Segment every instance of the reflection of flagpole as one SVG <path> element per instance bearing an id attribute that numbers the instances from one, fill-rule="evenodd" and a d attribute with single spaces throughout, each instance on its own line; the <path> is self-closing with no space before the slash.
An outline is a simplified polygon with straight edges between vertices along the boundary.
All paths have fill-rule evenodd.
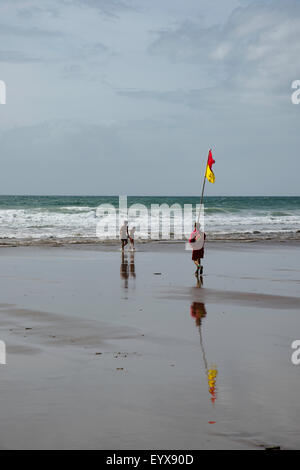
<path id="1" fill-rule="evenodd" d="M 217 373 L 218 373 L 216 368 L 208 368 L 208 365 L 204 347 L 202 335 L 201 324 L 201 318 L 200 321 L 199 328 L 200 344 L 204 363 L 205 367 L 205 371 L 209 387 L 209 392 L 211 396 L 211 401 L 214 405 L 214 403 L 216 399 L 216 381 Z M 212 366 L 215 367 L 217 366 Z"/>
<path id="2" fill-rule="evenodd" d="M 204 363 L 206 372 L 206 374 L 208 370 L 208 366 L 205 352 L 204 347 L 202 335 L 201 324 L 200 322 L 199 328 L 200 344 L 202 352 L 203 358 Z"/>

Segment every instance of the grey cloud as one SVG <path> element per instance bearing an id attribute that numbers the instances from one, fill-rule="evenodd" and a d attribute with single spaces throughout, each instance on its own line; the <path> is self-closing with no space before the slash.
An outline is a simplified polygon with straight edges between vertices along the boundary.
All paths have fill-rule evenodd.
<path id="1" fill-rule="evenodd" d="M 92 43 L 71 45 L 70 49 L 69 49 L 63 60 L 72 60 L 70 61 L 78 60 L 82 61 L 84 59 L 91 59 L 95 60 L 98 58 L 102 59 L 106 58 L 110 53 L 110 49 L 106 46 L 99 42 L 95 42 L 97 43 Z"/>
<path id="2" fill-rule="evenodd" d="M 1 133 L 0 138 L 1 149 L 5 171 L 0 176 L 2 191 L 10 191 L 8 181 L 14 181 L 19 193 L 38 193 L 42 194 L 52 192 L 55 184 L 55 190 L 64 193 L 76 193 L 81 188 L 83 192 L 88 188 L 93 192 L 99 193 L 106 181 L 113 179 L 117 163 L 121 163 L 123 153 L 125 145 L 114 127 L 107 124 L 88 124 L 71 120 L 46 122 L 35 125 L 16 128 Z M 29 175 L 28 171 L 30 167 L 30 179 L 29 183 L 24 175 Z M 105 187 L 105 192 L 109 191 L 108 183 Z M 26 158 L 24 158 L 24 149 L 26 149 Z"/>
<path id="3" fill-rule="evenodd" d="M 186 121 L 182 116 L 174 117 L 173 127 L 166 122 L 162 128 L 157 121 L 117 123 L 106 122 L 94 124 L 70 120 L 62 120 L 15 128 L 0 134 L 0 141 L 2 160 L 4 170 L 0 176 L 0 182 L 3 193 L 44 194 L 173 194 L 198 194 L 197 174 L 191 175 L 192 170 L 202 165 L 200 156 L 205 154 L 209 145 L 215 149 L 219 175 L 217 190 L 222 194 L 231 193 L 233 181 L 230 168 L 242 166 L 246 179 L 240 172 L 238 181 L 234 181 L 234 194 L 265 194 L 274 192 L 277 184 L 282 182 L 282 154 L 288 145 L 290 153 L 291 164 L 295 171 L 299 166 L 296 149 L 298 148 L 297 123 L 289 123 L 289 133 L 282 132 L 282 123 L 278 120 L 274 122 L 266 120 L 264 116 L 253 115 L 250 121 L 247 112 L 242 111 L 238 117 L 229 116 L 225 119 L 210 120 L 206 118 Z M 297 187 L 296 170 L 289 181 L 288 192 Z M 262 168 L 258 179 L 257 164 L 258 160 Z M 272 171 L 266 181 L 265 176 L 272 166 Z M 270 152 L 270 136 L 272 136 L 272 152 Z M 173 176 L 166 178 L 166 171 Z"/>
<path id="4" fill-rule="evenodd" d="M 114 17 L 118 16 L 119 13 L 123 12 L 138 11 L 138 7 L 134 6 L 131 0 L 43 0 L 43 4 L 42 6 L 40 0 L 32 0 L 27 2 L 28 5 L 25 7 L 26 2 L 23 0 L 3 0 L 1 1 L 7 4 L 14 4 L 18 9 L 18 15 L 29 18 L 39 14 L 48 14 L 54 17 L 58 16 L 59 9 L 62 5 L 68 7 L 72 7 L 76 6 L 82 8 L 88 8 L 93 9 L 99 13 L 107 16 Z"/>
<path id="5" fill-rule="evenodd" d="M 86 8 L 86 7 L 90 8 L 95 9 L 98 13 L 113 17 L 117 17 L 120 12 L 129 12 L 137 9 L 127 0 L 61 0 L 65 5 L 72 6 L 76 5 L 80 7 Z"/>
<path id="6" fill-rule="evenodd" d="M 2 192 L 19 193 L 111 193 L 186 194 L 199 192 L 197 173 L 193 171 L 209 147 L 213 146 L 218 166 L 218 183 L 209 187 L 210 194 L 231 194 L 233 187 L 236 194 L 298 193 L 299 106 L 291 105 L 291 80 L 299 78 L 299 1 L 292 0 L 270 1 L 241 1 L 241 7 L 231 11 L 237 5 L 234 0 L 210 2 L 206 0 L 176 0 L 177 10 L 173 16 L 174 0 L 137 0 L 118 2 L 107 0 L 1 0 L 1 6 L 5 3 L 5 16 L 1 8 L 1 22 L 7 26 L 2 29 L 0 61 L 6 61 L 1 78 L 7 82 L 11 98 L 8 105 L 1 108 L 0 142 L 3 171 L 0 176 Z M 294 173 L 287 178 L 283 177 L 283 157 L 288 151 Z M 45 10 L 53 7 L 60 13 L 57 19 Z M 233 183 L 231 169 L 233 165 L 240 177 Z M 129 9 L 140 4 L 139 16 Z M 258 179 L 257 164 L 264 165 Z M 60 35 L 52 33 L 58 28 Z"/>
<path id="7" fill-rule="evenodd" d="M 271 0 L 264 2 L 252 2 L 248 5 L 234 10 L 224 25 L 219 25 L 207 28 L 200 22 L 186 21 L 176 28 L 158 32 L 158 37 L 149 47 L 148 52 L 153 55 L 162 55 L 174 62 L 178 62 L 198 64 L 203 68 L 207 67 L 224 76 L 224 84 L 252 92 L 259 90 L 266 92 L 272 91 L 283 92 L 291 81 L 297 77 L 299 68 L 296 58 L 300 56 L 300 2 L 296 0 L 288 0 L 284 2 L 276 0 Z"/>
<path id="8" fill-rule="evenodd" d="M 67 55 L 66 60 L 73 62 L 64 65 L 61 72 L 64 79 L 88 80 L 90 81 L 99 80 L 98 72 L 95 69 L 97 65 L 104 65 L 110 58 L 113 55 L 109 48 L 102 43 L 98 42 L 93 44 L 87 44 L 77 48 Z"/>
<path id="9" fill-rule="evenodd" d="M 39 62 L 41 62 L 44 60 L 41 58 L 28 55 L 25 53 L 17 51 L 9 50 L 0 50 L 0 62 L 15 63 Z"/>
<path id="10" fill-rule="evenodd" d="M 33 5 L 24 8 L 20 8 L 17 13 L 18 17 L 21 19 L 30 19 L 38 16 L 45 15 L 49 15 L 50 17 L 57 18 L 59 17 L 59 12 L 57 8 L 53 8 L 45 6 L 41 7 L 42 6 Z"/>
<path id="11" fill-rule="evenodd" d="M 198 62 L 204 58 L 207 58 L 219 43 L 220 39 L 220 28 L 215 26 L 215 27 L 206 28 L 200 23 L 195 23 L 190 20 L 186 20 L 175 29 L 169 29 L 157 31 L 158 38 L 149 46 L 148 50 L 150 54 L 157 55 L 163 55 L 175 62 Z"/>
<path id="12" fill-rule="evenodd" d="M 242 103 L 242 95 L 236 90 L 228 87 L 226 91 L 226 99 L 224 99 L 224 92 L 221 87 L 210 87 L 210 88 L 183 90 L 162 91 L 146 90 L 121 90 L 117 91 L 118 95 L 137 100 L 154 100 L 162 104 L 162 103 L 178 105 L 184 105 L 195 110 L 207 112 L 207 108 L 212 112 L 221 108 L 232 108 L 236 105 Z"/>
<path id="13" fill-rule="evenodd" d="M 110 53 L 110 49 L 107 46 L 100 42 L 95 42 L 97 43 L 92 43 L 83 45 L 82 47 L 78 48 L 77 52 L 79 57 L 89 57 L 96 58 L 98 57 L 103 58 L 106 54 Z"/>
<path id="14" fill-rule="evenodd" d="M 78 64 L 72 64 L 70 65 L 66 65 L 63 67 L 62 74 L 63 78 L 68 79 L 85 79 L 86 77 L 86 72 L 82 66 Z"/>
<path id="15" fill-rule="evenodd" d="M 98 42 L 96 43 L 95 43 L 90 46 L 90 50 L 91 52 L 96 54 L 106 52 L 108 51 L 108 47 L 103 44 L 103 43 Z M 89 46 L 84 46 L 87 47 Z"/>
<path id="16" fill-rule="evenodd" d="M 159 149 L 162 144 L 166 145 L 166 127 L 163 132 L 154 122 L 145 123 L 139 127 L 134 122 L 113 123 L 109 121 L 96 124 L 73 120 L 56 120 L 35 125 L 19 127 L 0 132 L 0 141 L 2 160 L 5 170 L 0 175 L 0 182 L 3 193 L 36 194 L 122 194 L 137 192 L 146 193 L 156 192 L 153 180 L 159 181 L 160 186 L 165 188 L 176 180 L 176 176 L 166 181 L 165 172 L 161 170 L 162 158 L 171 166 L 175 160 L 179 163 L 181 171 L 185 171 L 185 163 L 182 159 L 182 143 L 178 144 L 180 138 L 168 144 L 171 150 L 170 155 L 162 155 Z M 148 174 L 145 182 L 145 170 Z M 145 148 L 144 139 L 148 140 Z"/>
<path id="17" fill-rule="evenodd" d="M 117 90 L 118 95 L 132 98 L 136 99 L 141 100 L 153 99 L 161 102 L 174 103 L 184 103 L 188 100 L 189 92 L 184 91 L 180 90 L 168 91 L 141 90 L 133 90 L 127 89 L 129 90 Z"/>
<path id="18" fill-rule="evenodd" d="M 52 31 L 39 29 L 38 27 L 25 28 L 21 26 L 17 25 L 11 25 L 0 23 L 0 34 L 7 36 L 11 35 L 12 36 L 18 36 L 34 38 L 43 38 L 41 37 L 49 38 L 58 37 L 62 36 L 62 33 L 58 31 Z"/>

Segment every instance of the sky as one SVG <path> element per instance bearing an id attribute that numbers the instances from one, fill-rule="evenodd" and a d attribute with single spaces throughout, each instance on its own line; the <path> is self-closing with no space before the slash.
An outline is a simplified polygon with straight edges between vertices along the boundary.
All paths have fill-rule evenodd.
<path id="1" fill-rule="evenodd" d="M 300 78 L 300 0 L 13 0 L 0 0 L 0 79 L 6 83 L 6 105 L 0 104 L 0 194 L 146 195 L 200 195 L 208 149 L 214 151 L 216 183 L 206 186 L 206 195 L 299 195 L 300 106 L 292 103 L 292 82 Z"/>

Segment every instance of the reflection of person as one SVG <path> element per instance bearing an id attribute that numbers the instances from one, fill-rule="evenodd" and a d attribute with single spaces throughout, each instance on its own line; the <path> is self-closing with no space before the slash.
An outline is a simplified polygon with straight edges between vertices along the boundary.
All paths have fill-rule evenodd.
<path id="1" fill-rule="evenodd" d="M 130 276 L 134 278 L 136 277 L 135 268 L 134 252 L 133 252 L 131 253 L 130 254 Z"/>
<path id="2" fill-rule="evenodd" d="M 120 269 L 120 275 L 123 280 L 124 278 L 124 287 L 127 288 L 128 286 L 128 279 L 129 275 L 128 266 L 128 261 L 127 257 L 124 253 L 124 250 L 122 253 L 122 259 Z"/>
<path id="3" fill-rule="evenodd" d="M 128 230 L 128 223 L 126 219 L 123 223 L 123 224 L 120 229 L 120 236 L 122 245 L 122 249 L 123 251 L 125 247 L 128 243 L 128 235 L 129 237 Z"/>
<path id="4" fill-rule="evenodd" d="M 196 273 L 195 277 L 196 275 L 197 288 L 201 288 L 203 285 L 203 277 L 201 274 L 200 277 L 198 273 Z"/>
<path id="5" fill-rule="evenodd" d="M 130 260 L 128 263 L 128 254 L 123 251 L 122 250 L 122 255 L 120 269 L 120 276 L 124 281 L 124 288 L 127 289 L 128 287 L 128 281 L 129 277 L 135 278 L 136 276 L 135 269 L 135 265 L 134 252 L 130 252 Z"/>
<path id="6" fill-rule="evenodd" d="M 201 266 L 201 259 L 203 259 L 204 255 L 204 245 L 206 237 L 206 234 L 200 230 L 200 225 L 199 223 L 195 223 L 193 232 L 191 234 L 189 241 L 192 247 L 192 260 L 193 260 L 195 264 L 197 269 L 196 270 L 195 275 L 201 274 L 203 273 L 203 266 Z"/>
<path id="7" fill-rule="evenodd" d="M 129 232 L 130 248 L 132 251 L 135 250 L 134 244 L 135 242 L 134 238 L 136 229 L 134 228 L 136 227 L 132 227 Z"/>
<path id="8" fill-rule="evenodd" d="M 205 352 L 203 340 L 202 335 L 202 319 L 206 317 L 207 313 L 204 303 L 193 302 L 190 307 L 190 312 L 191 316 L 195 319 L 196 326 L 199 328 L 200 344 L 202 352 L 203 360 L 205 368 L 205 372 L 208 385 L 208 389 L 210 396 L 210 398 L 213 405 L 217 398 L 217 392 L 216 381 L 218 372 L 217 367 L 213 364 L 209 369 L 208 363 Z"/>

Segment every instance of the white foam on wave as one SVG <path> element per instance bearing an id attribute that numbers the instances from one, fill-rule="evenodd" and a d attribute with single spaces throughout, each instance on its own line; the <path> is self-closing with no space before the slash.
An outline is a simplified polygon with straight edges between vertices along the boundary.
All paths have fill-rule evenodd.
<path id="1" fill-rule="evenodd" d="M 87 206 L 65 206 L 57 208 L 0 209 L 0 238 L 21 239 L 27 238 L 38 239 L 75 237 L 80 238 L 95 238 L 97 224 L 100 219 L 96 217 L 96 208 Z M 219 235 L 229 235 L 259 232 L 265 234 L 275 233 L 276 234 L 295 233 L 300 230 L 300 211 L 291 212 L 284 215 L 274 215 L 274 209 L 267 211 L 243 211 L 231 213 L 205 214 L 205 229 L 207 233 Z M 144 217 L 142 221 L 146 227 L 149 221 Z M 131 225 L 135 224 L 134 220 L 128 220 Z M 173 221 L 178 228 L 176 216 Z M 149 233 L 140 233 L 146 238 Z M 174 230 L 172 222 L 170 231 Z"/>

